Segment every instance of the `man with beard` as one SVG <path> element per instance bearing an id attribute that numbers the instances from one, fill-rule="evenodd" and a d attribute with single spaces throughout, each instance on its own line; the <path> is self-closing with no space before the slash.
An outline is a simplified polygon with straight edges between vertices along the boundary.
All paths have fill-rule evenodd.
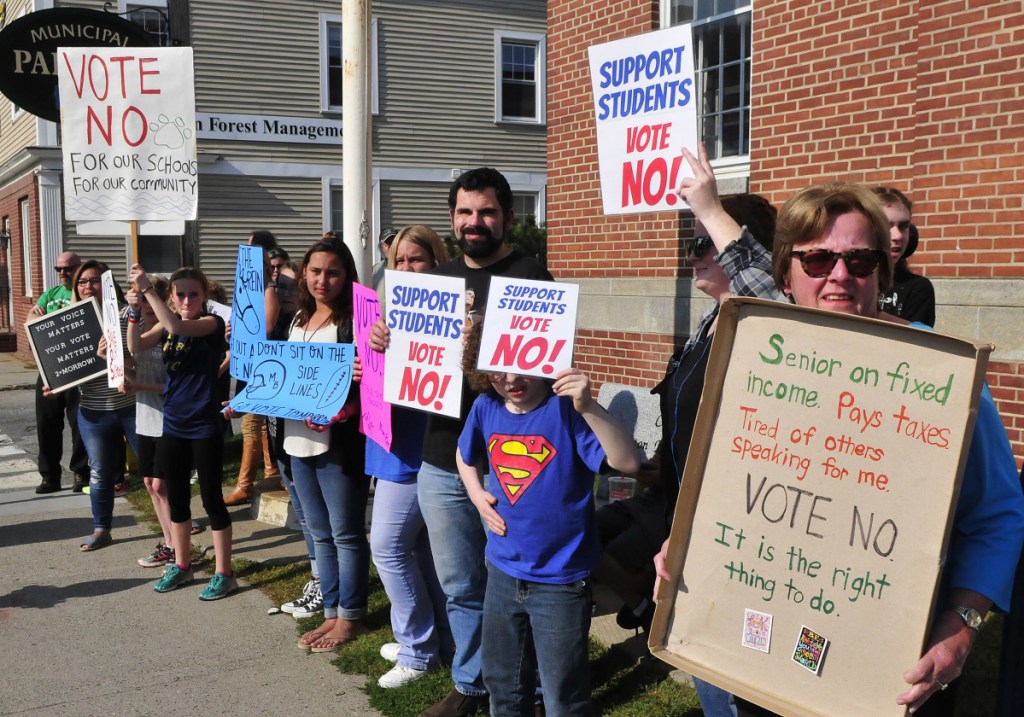
<path id="1" fill-rule="evenodd" d="M 46 494 L 61 490 L 64 422 L 66 418 L 72 434 L 72 454 L 69 467 L 74 474 L 73 490 L 79 493 L 88 482 L 89 470 L 87 455 L 79 433 L 77 420 L 79 399 L 79 391 L 75 389 L 56 394 L 44 395 L 41 375 L 36 384 L 35 407 L 38 447 L 38 468 L 42 480 L 35 493 Z M 68 251 L 57 256 L 54 269 L 58 274 L 60 283 L 43 293 L 28 312 L 30 320 L 67 307 L 72 303 L 72 279 L 81 261 L 76 253 Z"/>
<path id="2" fill-rule="evenodd" d="M 427 528 L 437 574 L 447 599 L 447 612 L 455 645 L 451 674 L 456 687 L 441 701 L 421 713 L 418 717 L 457 717 L 473 714 L 488 704 L 481 673 L 481 638 L 486 572 L 483 555 L 487 538 L 478 514 L 460 480 L 456 465 L 456 446 L 475 395 L 465 384 L 460 420 L 431 413 L 427 423 L 422 465 L 418 477 L 418 500 Z M 450 187 L 449 206 L 452 229 L 463 254 L 433 271 L 438 274 L 463 278 L 466 283 L 467 313 L 478 314 L 485 310 L 491 275 L 551 281 L 551 274 L 536 260 L 511 249 L 503 241 L 514 222 L 512 190 L 504 176 L 493 168 L 477 168 L 463 173 Z M 376 350 L 383 351 L 390 337 L 382 319 L 374 328 L 369 345 Z"/>

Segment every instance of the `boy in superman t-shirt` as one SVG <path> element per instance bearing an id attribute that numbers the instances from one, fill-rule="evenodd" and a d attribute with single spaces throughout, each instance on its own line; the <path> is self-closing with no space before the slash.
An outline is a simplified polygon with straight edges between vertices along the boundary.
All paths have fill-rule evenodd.
<path id="1" fill-rule="evenodd" d="M 459 440 L 457 463 L 468 493 L 490 530 L 486 548 L 488 579 L 484 603 L 482 645 L 484 682 L 490 695 L 490 714 L 494 717 L 533 714 L 536 672 L 543 686 L 545 710 L 548 716 L 591 714 L 587 656 L 591 609 L 590 575 L 598 561 L 600 548 L 594 523 L 593 476 L 605 464 L 625 474 L 638 471 L 643 457 L 628 433 L 592 398 L 588 377 L 576 368 L 561 371 L 553 381 L 512 374 L 485 374 L 489 391 L 476 399 Z M 484 461 L 490 462 L 491 493 L 483 489 Z"/>

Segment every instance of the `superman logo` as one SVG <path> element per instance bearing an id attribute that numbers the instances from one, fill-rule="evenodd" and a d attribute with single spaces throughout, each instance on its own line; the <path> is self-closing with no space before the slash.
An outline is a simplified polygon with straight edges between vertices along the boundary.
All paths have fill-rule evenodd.
<path id="1" fill-rule="evenodd" d="M 503 491 L 510 503 L 514 505 L 556 455 L 555 447 L 543 436 L 518 436 L 495 434 L 489 439 L 488 448 L 491 464 Z"/>

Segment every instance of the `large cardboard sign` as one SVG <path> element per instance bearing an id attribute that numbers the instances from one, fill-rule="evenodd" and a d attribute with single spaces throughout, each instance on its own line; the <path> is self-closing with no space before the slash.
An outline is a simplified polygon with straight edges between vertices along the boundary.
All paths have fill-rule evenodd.
<path id="1" fill-rule="evenodd" d="M 572 366 L 579 288 L 576 284 L 539 281 L 492 276 L 490 286 L 477 367 L 481 371 L 520 374 L 552 379 L 559 371 Z"/>
<path id="2" fill-rule="evenodd" d="M 229 371 L 231 376 L 240 381 L 248 381 L 252 371 L 253 360 L 256 356 L 257 344 L 267 339 L 262 248 L 258 246 L 240 245 L 238 255 L 231 312 L 230 360 Z"/>
<path id="3" fill-rule="evenodd" d="M 602 198 L 605 215 L 655 211 L 677 211 L 685 206 L 674 192 L 681 177 L 690 174 L 679 149 L 687 146 L 696 156 L 698 141 L 691 25 L 679 25 L 671 28 L 590 47 L 589 54 L 595 110 Z"/>
<path id="4" fill-rule="evenodd" d="M 355 344 L 276 341 L 264 340 L 254 344 L 255 351 L 250 378 L 244 389 L 230 401 L 230 407 L 241 413 L 252 413 L 298 420 L 310 419 L 314 424 L 327 425 L 343 408 L 351 386 Z"/>
<path id="5" fill-rule="evenodd" d="M 117 388 L 124 382 L 125 374 L 125 355 L 120 322 L 120 310 L 112 272 L 108 270 L 101 275 L 102 284 L 103 332 L 107 344 L 106 351 L 107 382 L 109 388 Z"/>
<path id="6" fill-rule="evenodd" d="M 676 581 L 661 586 L 650 646 L 659 658 L 781 714 L 838 717 L 904 715 L 894 700 L 908 687 L 901 677 L 922 655 L 990 347 L 885 322 L 752 299 L 732 299 L 722 306 L 697 422 L 681 484 L 667 561 Z"/>
<path id="7" fill-rule="evenodd" d="M 457 278 L 391 270 L 385 270 L 385 316 L 391 335 L 385 368 L 384 399 L 389 403 L 457 418 L 460 414 L 463 383 L 461 364 L 462 327 L 465 321 L 465 281 Z"/>
<path id="8" fill-rule="evenodd" d="M 391 407 L 384 399 L 384 373 L 385 355 L 369 348 L 370 333 L 373 326 L 381 316 L 380 302 L 377 292 L 370 288 L 357 284 L 353 284 L 353 299 L 354 329 L 358 354 L 361 361 L 362 377 L 360 383 L 360 429 L 362 433 L 390 452 L 392 438 Z"/>
<path id="9" fill-rule="evenodd" d="M 197 163 L 192 49 L 183 48 L 63 48 L 58 51 L 57 62 L 60 95 L 65 208 L 66 219 L 77 221 L 104 220 L 195 220 L 197 208 Z"/>
<path id="10" fill-rule="evenodd" d="M 85 299 L 62 309 L 31 320 L 26 323 L 26 331 L 34 357 L 44 383 L 54 393 L 59 393 L 106 373 L 104 361 L 97 355 L 99 341 L 103 334 L 103 325 L 97 304 L 91 299 Z"/>

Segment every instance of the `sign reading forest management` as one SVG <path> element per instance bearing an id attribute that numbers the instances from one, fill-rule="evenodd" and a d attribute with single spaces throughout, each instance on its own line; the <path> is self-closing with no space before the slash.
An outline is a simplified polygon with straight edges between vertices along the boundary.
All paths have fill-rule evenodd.
<path id="1" fill-rule="evenodd" d="M 332 145 L 340 147 L 342 139 L 342 120 L 286 116 L 249 115 L 201 112 L 196 116 L 198 138 L 205 140 L 245 141 L 260 142 Z"/>
<path id="2" fill-rule="evenodd" d="M 907 688 L 900 675 L 918 662 L 928 630 L 930 614 L 990 347 L 880 321 L 750 299 L 731 300 L 722 307 L 672 530 L 668 561 L 677 583 L 662 585 L 650 644 L 656 656 L 783 715 L 904 715 L 895 698 Z"/>

